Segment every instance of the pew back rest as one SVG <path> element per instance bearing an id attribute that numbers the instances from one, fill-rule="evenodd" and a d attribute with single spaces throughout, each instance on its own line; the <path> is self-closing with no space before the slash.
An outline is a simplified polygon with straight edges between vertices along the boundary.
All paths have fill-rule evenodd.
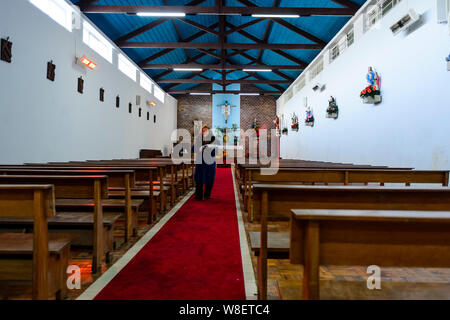
<path id="1" fill-rule="evenodd" d="M 129 183 L 130 187 L 135 187 L 135 172 L 132 170 L 96 170 L 98 169 L 74 170 L 50 169 L 46 168 L 42 169 L 28 168 L 24 167 L 15 169 L 14 168 L 8 169 L 0 168 L 0 175 L 52 175 L 50 176 L 59 175 L 71 176 L 74 175 L 104 175 L 108 176 L 108 187 L 126 188 L 126 178 L 128 174 Z"/>
<path id="2" fill-rule="evenodd" d="M 108 183 L 107 176 L 96 175 L 80 176 L 56 176 L 34 175 L 0 175 L 0 184 L 50 184 L 54 185 L 54 190 L 55 198 L 76 199 L 93 199 L 96 191 L 96 183 L 99 187 L 99 195 L 101 199 L 108 199 Z"/>
<path id="3" fill-rule="evenodd" d="M 261 208 L 262 193 L 267 192 L 269 205 L 268 212 L 271 218 L 280 219 L 290 218 L 290 209 L 353 209 L 376 210 L 416 210 L 439 211 L 450 211 L 450 188 L 446 187 L 435 187 L 423 188 L 415 186 L 407 187 L 350 186 L 324 186 L 290 185 L 254 184 L 254 205 L 255 215 L 259 215 Z"/>
<path id="4" fill-rule="evenodd" d="M 427 170 L 394 170 L 372 169 L 369 170 L 355 169 L 285 169 L 281 168 L 275 175 L 264 175 L 257 169 L 249 169 L 249 180 L 263 183 L 266 182 L 300 182 L 311 183 L 316 182 L 349 184 L 354 183 L 406 183 L 404 184 L 421 183 L 440 184 L 448 187 L 449 171 Z"/>
<path id="5" fill-rule="evenodd" d="M 52 185 L 46 185 L 42 184 L 38 185 L 5 185 L 0 182 L 0 217 L 36 218 L 35 215 L 35 201 L 38 194 L 42 194 L 43 204 L 46 217 L 53 217 L 55 214 L 55 200 L 54 189 Z"/>

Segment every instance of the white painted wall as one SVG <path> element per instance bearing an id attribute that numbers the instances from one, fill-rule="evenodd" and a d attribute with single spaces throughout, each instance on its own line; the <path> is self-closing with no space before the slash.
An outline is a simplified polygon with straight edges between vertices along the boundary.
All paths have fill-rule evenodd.
<path id="1" fill-rule="evenodd" d="M 164 105 L 117 69 L 117 54 L 112 65 L 93 51 L 82 42 L 82 34 L 79 29 L 70 33 L 26 0 L 5 1 L 0 0 L 0 37 L 4 38 L 9 36 L 13 44 L 13 58 L 11 64 L 0 61 L 0 163 L 12 163 L 123 158 L 136 158 L 141 148 L 150 148 L 161 149 L 165 145 L 170 145 L 170 134 L 177 124 L 176 120 L 177 100 L 166 94 Z M 75 54 L 88 56 L 98 64 L 95 71 L 88 70 L 74 64 Z M 47 62 L 51 60 L 56 64 L 56 81 L 52 82 L 46 79 Z M 83 94 L 77 93 L 77 79 L 81 75 L 85 81 Z M 138 118 L 138 106 L 136 106 L 136 95 L 141 95 L 142 118 Z M 105 88 L 105 102 L 99 102 L 99 87 Z M 147 107 L 145 100 L 153 100 L 158 103 L 156 107 Z M 115 97 L 120 94 L 120 109 L 115 108 Z M 133 114 L 128 113 L 128 102 L 133 103 Z M 146 120 L 147 111 L 150 111 L 150 121 Z M 154 114 L 157 118 L 157 123 L 153 123 Z"/>
<path id="2" fill-rule="evenodd" d="M 414 167 L 418 169 L 450 169 L 449 157 L 450 153 L 450 73 L 446 69 L 445 57 L 450 54 L 450 39 L 448 25 L 437 24 L 436 11 L 436 1 L 409 0 L 403 1 L 383 18 L 378 28 L 371 29 L 364 34 L 338 58 L 324 69 L 320 75 L 282 106 L 282 99 L 278 99 L 278 114 L 284 114 L 289 128 L 289 135 L 281 137 L 281 157 L 289 158 L 404 167 Z M 365 78 L 369 66 L 375 67 L 381 77 L 382 103 L 378 105 L 364 105 L 358 95 L 367 84 Z M 388 28 L 412 7 L 422 16 L 422 22 L 413 31 L 393 36 Z M 339 119 L 335 120 L 326 118 L 326 110 L 330 94 L 335 97 L 340 110 Z M 314 112 L 315 124 L 313 128 L 304 126 L 305 110 L 302 99 L 306 96 Z M 290 115 L 295 111 L 299 115 L 300 129 L 297 133 L 290 130 Z M 311 88 L 317 82 L 325 84 L 327 89 L 322 92 L 314 92 Z"/>

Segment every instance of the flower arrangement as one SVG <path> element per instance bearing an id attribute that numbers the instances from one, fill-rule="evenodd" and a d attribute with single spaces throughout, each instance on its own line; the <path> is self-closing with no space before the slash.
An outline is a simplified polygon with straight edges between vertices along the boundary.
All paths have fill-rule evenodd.
<path id="1" fill-rule="evenodd" d="M 288 133 L 288 128 L 286 127 L 285 126 L 282 130 L 282 134 L 287 135 Z"/>
<path id="2" fill-rule="evenodd" d="M 376 86 L 372 85 L 367 86 L 365 89 L 361 91 L 360 96 L 362 98 L 374 98 L 375 96 L 380 95 L 380 90 L 378 90 Z"/>

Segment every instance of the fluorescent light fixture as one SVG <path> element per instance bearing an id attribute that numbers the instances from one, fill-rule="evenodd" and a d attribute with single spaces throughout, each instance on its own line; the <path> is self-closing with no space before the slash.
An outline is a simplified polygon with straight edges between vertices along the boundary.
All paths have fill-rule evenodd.
<path id="1" fill-rule="evenodd" d="M 268 14 L 252 14 L 252 17 L 267 18 L 298 18 L 301 16 L 299 15 L 289 15 L 291 14 L 286 15 Z"/>
<path id="2" fill-rule="evenodd" d="M 191 95 L 204 96 L 208 96 L 212 94 L 210 93 L 208 93 L 204 92 L 206 93 L 197 92 L 193 92 L 189 94 Z"/>
<path id="3" fill-rule="evenodd" d="M 239 93 L 240 96 L 258 96 L 261 94 L 259 93 Z"/>
<path id="4" fill-rule="evenodd" d="M 243 69 L 244 72 L 272 72 L 272 69 L 254 69 L 248 68 L 250 69 Z"/>
<path id="5" fill-rule="evenodd" d="M 146 17 L 183 17 L 187 14 L 184 13 L 174 12 L 140 12 L 136 13 L 137 16 Z"/>
<path id="6" fill-rule="evenodd" d="M 204 70 L 200 68 L 199 68 L 174 68 L 173 71 L 186 72 L 199 72 Z"/>

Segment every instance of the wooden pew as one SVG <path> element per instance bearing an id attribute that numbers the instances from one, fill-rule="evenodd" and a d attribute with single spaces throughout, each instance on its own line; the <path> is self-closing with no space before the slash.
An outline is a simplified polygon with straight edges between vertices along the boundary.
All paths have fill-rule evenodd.
<path id="1" fill-rule="evenodd" d="M 35 164 L 34 165 L 30 164 L 19 166 L 0 166 L 0 170 L 9 169 L 18 169 L 29 168 L 33 170 L 101 170 L 110 170 L 114 171 L 131 170 L 135 172 L 135 178 L 136 184 L 131 187 L 131 198 L 148 199 L 149 203 L 148 210 L 148 223 L 153 222 L 157 214 L 156 211 L 156 204 L 154 198 L 160 198 L 161 212 L 163 212 L 167 208 L 166 193 L 167 187 L 161 187 L 161 183 L 159 184 L 159 188 L 154 185 L 154 179 L 158 176 L 164 176 L 165 167 L 145 166 L 111 166 L 107 164 L 100 166 L 92 166 L 84 162 L 82 165 L 70 165 L 69 163 L 65 163 L 65 165 Z M 109 194 L 113 197 L 124 197 L 124 192 L 120 188 L 110 187 L 111 192 Z M 141 181 L 145 181 L 149 188 L 143 188 L 136 183 Z M 142 190 L 147 190 L 147 192 L 142 192 Z"/>
<path id="2" fill-rule="evenodd" d="M 0 168 L 0 175 L 85 175 L 108 175 L 108 184 L 109 190 L 114 189 L 124 190 L 122 199 L 124 199 L 124 201 L 117 199 L 104 200 L 102 203 L 105 209 L 124 209 L 125 225 L 125 240 L 128 241 L 130 239 L 131 235 L 136 233 L 137 225 L 137 219 L 138 209 L 141 205 L 143 201 L 139 200 L 131 200 L 131 188 L 135 187 L 135 173 L 131 170 L 58 170 L 44 169 L 32 169 L 28 168 L 16 169 L 8 169 Z M 73 208 L 78 208 L 94 205 L 83 201 L 77 201 L 77 199 L 66 199 L 57 201 L 56 207 Z"/>
<path id="3" fill-rule="evenodd" d="M 443 186 L 448 186 L 449 175 L 448 171 L 421 170 L 377 169 L 320 169 L 312 168 L 308 169 L 302 168 L 281 168 L 275 175 L 265 175 L 257 168 L 247 169 L 247 179 L 245 188 L 248 192 L 246 197 L 247 209 L 251 222 L 254 218 L 258 219 L 259 215 L 253 210 L 252 191 L 252 186 L 254 183 L 297 184 L 339 184 L 343 185 L 377 183 L 382 186 L 386 183 L 400 183 L 408 186 L 414 183 L 439 184 Z M 289 219 L 289 214 L 285 218 Z"/>
<path id="4" fill-rule="evenodd" d="M 79 215 L 81 219 L 77 220 L 74 212 L 66 217 L 60 213 L 50 220 L 50 224 L 54 223 L 57 226 L 65 225 L 74 227 L 91 225 L 93 230 L 93 247 L 92 270 L 95 273 L 101 270 L 101 264 L 104 251 L 107 253 L 110 249 L 111 242 L 104 238 L 103 232 L 104 225 L 102 200 L 108 199 L 108 195 L 107 176 L 46 176 L 30 175 L 26 176 L 0 175 L 0 184 L 50 184 L 54 185 L 54 193 L 56 199 L 84 199 L 88 201 L 93 201 L 93 217 L 91 218 L 84 213 Z M 2 218 L 2 224 L 21 224 L 21 221 Z M 110 233 L 111 238 L 113 234 L 113 229 Z"/>
<path id="5" fill-rule="evenodd" d="M 33 222 L 33 234 L 0 234 L 0 280 L 32 280 L 32 299 L 46 300 L 54 295 L 58 298 L 64 298 L 66 290 L 66 271 L 70 254 L 70 239 L 63 235 L 48 235 L 47 219 L 55 215 L 54 189 L 52 185 L 0 185 L 0 217 L 31 218 Z"/>
<path id="6" fill-rule="evenodd" d="M 319 265 L 365 266 L 376 265 L 380 267 L 411 267 L 434 268 L 450 268 L 450 212 L 422 211 L 362 210 L 304 210 L 292 210 L 292 247 L 296 248 L 292 258 L 297 263 L 304 264 L 303 289 L 303 299 L 320 299 L 319 280 Z"/>
<path id="7" fill-rule="evenodd" d="M 258 263 L 258 273 L 259 295 L 260 299 L 267 299 L 267 220 L 269 215 L 276 216 L 291 214 L 291 209 L 339 209 L 402 210 L 445 211 L 450 211 L 450 187 L 420 188 L 415 186 L 407 187 L 356 186 L 319 186 L 295 185 L 255 184 L 253 188 L 254 194 L 254 209 L 260 211 L 261 223 L 261 245 Z M 293 245 L 299 242 L 291 239 L 290 257 L 292 262 L 298 262 L 298 257 L 292 254 L 300 250 Z M 292 231 L 291 236 L 297 234 Z"/>

